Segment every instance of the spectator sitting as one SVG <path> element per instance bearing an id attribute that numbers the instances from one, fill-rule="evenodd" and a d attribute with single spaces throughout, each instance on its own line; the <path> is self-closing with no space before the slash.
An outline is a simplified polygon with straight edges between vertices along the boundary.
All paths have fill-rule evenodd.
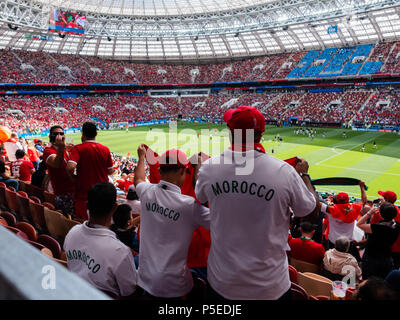
<path id="1" fill-rule="evenodd" d="M 315 232 L 315 228 L 313 224 L 308 221 L 303 221 L 300 225 L 301 238 L 291 238 L 289 241 L 289 245 L 291 249 L 289 253 L 290 256 L 296 259 L 303 261 L 320 266 L 322 265 L 322 261 L 324 257 L 325 251 L 322 245 L 312 240 L 313 236 Z"/>
<path id="2" fill-rule="evenodd" d="M 354 294 L 354 300 L 372 301 L 381 300 L 397 300 L 398 298 L 395 291 L 392 289 L 386 281 L 380 278 L 372 277 L 362 283 L 361 283 L 358 289 Z"/>
<path id="3" fill-rule="evenodd" d="M 43 182 L 45 178 L 47 173 L 46 172 L 47 170 L 46 165 L 42 160 L 39 164 L 38 168 L 39 169 L 32 174 L 31 184 L 41 188 L 43 188 Z"/>
<path id="4" fill-rule="evenodd" d="M 376 276 L 384 279 L 393 269 L 393 260 L 391 256 L 391 247 L 396 240 L 400 233 L 400 224 L 393 220 L 397 214 L 397 209 L 391 202 L 383 202 L 379 208 L 373 208 L 358 221 L 357 226 L 368 234 L 368 239 L 362 259 L 362 267 L 363 279 L 367 279 L 372 276 Z M 367 224 L 366 222 L 368 218 L 377 213 L 379 213 L 383 219 L 381 222 L 374 224 Z"/>
<path id="5" fill-rule="evenodd" d="M 119 296 L 129 296 L 136 290 L 137 278 L 137 274 L 131 249 L 117 239 L 116 234 L 109 229 L 113 214 L 117 207 L 116 200 L 116 189 L 111 183 L 100 183 L 93 186 L 88 193 L 88 201 L 87 205 L 90 216 L 89 220 L 72 228 L 66 236 L 64 244 L 64 249 L 66 253 L 68 266 L 69 270 L 76 273 L 100 290 Z"/>
<path id="6" fill-rule="evenodd" d="M 34 167 L 31 161 L 24 160 L 25 155 L 25 151 L 21 149 L 19 149 L 15 152 L 15 156 L 17 160 L 11 163 L 11 165 L 10 169 L 13 175 L 19 178 L 19 180 L 30 183 L 31 179 L 32 173 L 36 172 L 35 171 Z"/>
<path id="7" fill-rule="evenodd" d="M 4 162 L 0 160 L 0 182 L 1 182 L 5 183 L 7 187 L 13 187 L 17 192 L 19 187 L 19 183 L 16 176 L 9 176 L 6 172 L 6 167 Z"/>
<path id="8" fill-rule="evenodd" d="M 333 280 L 341 280 L 344 276 L 348 274 L 346 266 L 350 266 L 354 268 L 356 279 L 357 282 L 361 280 L 361 270 L 356 259 L 348 252 L 351 244 L 350 240 L 346 236 L 341 236 L 336 240 L 335 244 L 335 248 L 327 251 L 323 259 L 323 271 L 324 275 Z"/>
<path id="9" fill-rule="evenodd" d="M 129 247 L 139 253 L 139 244 L 137 239 L 137 235 L 135 231 L 136 224 L 134 219 L 132 215 L 132 211 L 131 207 L 127 204 L 122 204 L 117 207 L 113 217 L 114 224 L 111 225 L 110 229 L 115 232 L 119 240 Z"/>
<path id="10" fill-rule="evenodd" d="M 139 198 L 135 190 L 135 189 L 134 185 L 131 185 L 128 190 L 128 192 L 126 198 L 126 202 L 124 203 L 128 204 L 131 208 L 133 217 L 136 217 L 140 215 L 141 209 L 141 203 L 139 200 Z"/>

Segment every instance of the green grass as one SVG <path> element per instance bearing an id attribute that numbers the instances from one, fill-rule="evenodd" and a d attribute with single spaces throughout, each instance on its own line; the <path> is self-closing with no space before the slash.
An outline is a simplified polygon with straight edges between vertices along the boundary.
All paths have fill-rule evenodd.
<path id="1" fill-rule="evenodd" d="M 314 140 L 306 136 L 294 134 L 294 128 L 285 128 L 267 127 L 263 144 L 269 154 L 274 148 L 274 156 L 280 159 L 285 159 L 295 156 L 305 158 L 310 164 L 309 172 L 313 179 L 337 176 L 351 177 L 364 180 L 368 187 L 367 195 L 371 199 L 377 198 L 377 190 L 392 190 L 400 196 L 400 136 L 394 133 L 364 132 L 346 130 L 347 138 L 342 137 L 343 129 L 327 129 L 317 128 L 317 134 Z M 177 147 L 182 148 L 189 156 L 200 150 L 213 156 L 220 154 L 229 144 L 227 133 L 222 131 L 227 127 L 223 125 L 201 124 L 178 124 L 178 134 L 164 137 L 159 134 L 169 132 L 168 126 L 164 125 L 154 126 L 151 133 L 154 140 L 150 140 L 149 127 L 138 127 L 130 128 L 129 132 L 121 130 L 100 131 L 96 140 L 106 145 L 115 153 L 126 156 L 128 152 L 135 157 L 138 145 L 145 142 L 160 154 L 168 148 Z M 360 190 L 358 186 L 317 186 L 318 191 L 331 191 L 335 192 L 344 191 L 353 196 L 360 197 Z M 273 141 L 274 137 L 278 132 L 283 139 L 283 144 Z M 75 144 L 80 142 L 80 134 L 71 135 Z M 214 138 L 210 142 L 208 130 L 209 126 Z M 372 143 L 375 139 L 378 148 L 374 149 Z M 327 133 L 326 138 L 322 138 L 322 130 Z M 200 134 L 200 138 L 192 131 L 187 130 L 194 130 Z M 365 152 L 360 151 L 365 143 Z M 218 131 L 217 135 L 214 131 L 215 127 Z"/>

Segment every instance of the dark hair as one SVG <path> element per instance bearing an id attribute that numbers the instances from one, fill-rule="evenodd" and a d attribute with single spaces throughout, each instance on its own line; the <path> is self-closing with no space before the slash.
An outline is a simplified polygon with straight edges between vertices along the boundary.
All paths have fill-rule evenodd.
<path id="1" fill-rule="evenodd" d="M 303 221 L 302 223 L 301 221 L 300 227 L 302 232 L 306 233 L 310 233 L 314 231 L 315 231 L 315 227 L 311 222 L 307 221 Z"/>
<path id="2" fill-rule="evenodd" d="M 110 214 L 111 210 L 112 210 L 116 203 L 117 195 L 116 187 L 112 184 L 107 182 L 105 183 L 99 183 L 95 185 L 89 190 L 88 194 L 88 198 L 87 207 L 91 217 L 105 217 Z"/>
<path id="3" fill-rule="evenodd" d="M 383 202 L 379 209 L 380 210 L 380 214 L 384 220 L 389 221 L 395 218 L 397 214 L 397 210 L 395 206 L 392 203 L 388 202 Z"/>
<path id="4" fill-rule="evenodd" d="M 179 169 L 184 168 L 177 165 L 170 165 L 168 166 L 163 166 L 159 168 L 160 174 L 172 172 L 177 172 Z"/>
<path id="5" fill-rule="evenodd" d="M 38 169 L 38 171 L 45 171 L 47 170 L 46 163 L 43 161 L 42 160 L 39 164 Z"/>
<path id="6" fill-rule="evenodd" d="M 128 200 L 138 200 L 139 198 L 136 192 L 137 191 L 129 190 L 128 191 L 126 198 Z"/>
<path id="7" fill-rule="evenodd" d="M 392 289 L 386 281 L 380 278 L 376 277 L 370 277 L 367 281 L 360 286 L 355 296 L 359 300 L 369 301 L 382 300 L 396 300 L 397 298 L 396 292 Z"/>
<path id="8" fill-rule="evenodd" d="M 52 134 L 55 129 L 62 129 L 64 131 L 63 127 L 62 127 L 59 125 L 55 125 L 51 127 L 50 130 L 50 135 Z M 42 140 L 38 140 L 37 142 L 41 141 Z"/>
<path id="9" fill-rule="evenodd" d="M 86 138 L 90 139 L 94 139 L 97 135 L 97 129 L 96 125 L 92 122 L 85 122 L 82 126 L 82 133 Z"/>
<path id="10" fill-rule="evenodd" d="M 119 204 L 113 216 L 113 218 L 114 224 L 116 228 L 125 228 L 127 224 L 128 221 L 130 220 L 132 209 L 128 204 L 121 204 L 120 206 Z"/>
<path id="11" fill-rule="evenodd" d="M 20 149 L 16 150 L 15 154 L 16 158 L 17 158 L 19 159 L 24 157 L 25 155 L 25 151 L 23 149 Z"/>

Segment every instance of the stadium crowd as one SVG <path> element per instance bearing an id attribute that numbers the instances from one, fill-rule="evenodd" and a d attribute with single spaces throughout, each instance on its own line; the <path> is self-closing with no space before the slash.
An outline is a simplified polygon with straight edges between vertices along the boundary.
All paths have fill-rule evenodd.
<path id="1" fill-rule="evenodd" d="M 232 146 L 214 161 L 202 153 L 189 159 L 179 150 L 170 150 L 159 156 L 145 145 L 138 146 L 138 159 L 113 155 L 107 147 L 96 142 L 97 128 L 93 122 L 85 122 L 82 126 L 82 143 L 67 147 L 64 127 L 59 125 L 51 126 L 49 136 L 50 143 L 43 145 L 42 141 L 26 141 L 14 133 L 4 146 L 0 169 L 2 186 L 18 192 L 22 186 L 40 180 L 39 187 L 55 195 L 54 208 L 77 223 L 60 242 L 64 249 L 67 268 L 112 297 L 151 300 L 191 301 L 252 299 L 285 300 L 296 299 L 299 287 L 292 272 L 298 262 L 315 266 L 315 273 L 331 281 L 349 279 L 350 294 L 348 298 L 367 300 L 400 298 L 399 274 L 400 262 L 400 209 L 395 204 L 398 196 L 392 191 L 379 191 L 379 199 L 367 200 L 364 181 L 359 181 L 360 201 L 343 192 L 337 194 L 317 193 L 311 183 L 308 161 L 296 157 L 282 161 L 267 154 L 260 143 L 265 127 L 265 118 L 256 108 L 241 106 L 235 109 L 222 110 L 223 119 L 230 131 L 254 129 L 254 141 L 234 141 L 240 137 L 246 139 L 245 135 L 237 135 L 231 140 Z M 236 174 L 241 165 L 236 164 L 235 153 L 245 154 L 254 164 L 252 170 L 244 175 Z M 0 217 L 3 226 L 10 220 L 9 214 L 18 216 L 18 211 L 5 202 Z M 93 265 L 89 266 L 83 255 L 92 257 Z M 233 161 L 223 162 L 226 157 L 232 157 Z M 32 221 L 20 218 L 27 223 Z"/>
<path id="2" fill-rule="evenodd" d="M 187 65 L 164 65 L 132 63 L 125 61 L 113 61 L 95 57 L 89 57 L 52 53 L 2 49 L 0 53 L 1 60 L 0 67 L 0 82 L 17 83 L 109 83 L 117 84 L 128 83 L 150 84 L 183 83 L 206 83 L 226 81 L 246 81 L 277 79 L 284 79 L 300 62 L 305 56 L 307 52 L 285 53 L 215 64 Z M 400 42 L 389 42 L 376 44 L 371 53 L 364 62 L 382 62 L 379 73 L 396 73 L 400 72 L 400 66 L 398 57 L 400 53 Z"/>

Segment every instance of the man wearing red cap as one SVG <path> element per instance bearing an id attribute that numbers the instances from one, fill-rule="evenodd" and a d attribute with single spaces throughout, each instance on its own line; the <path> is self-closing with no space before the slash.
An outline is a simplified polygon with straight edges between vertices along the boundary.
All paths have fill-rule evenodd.
<path id="1" fill-rule="evenodd" d="M 260 140 L 265 130 L 265 118 L 255 107 L 242 106 L 224 113 L 224 120 L 230 129 L 232 146 L 219 156 L 210 159 L 201 164 L 195 190 L 197 198 L 203 203 L 208 202 L 210 207 L 210 217 L 211 247 L 208 259 L 207 277 L 211 287 L 210 296 L 216 299 L 250 299 L 263 300 L 290 299 L 290 281 L 288 271 L 288 262 L 286 254 L 291 208 L 297 217 L 306 217 L 312 221 L 316 219 L 319 211 L 319 202 L 310 180 L 307 161 L 301 160 L 297 163 L 296 168 L 285 162 L 266 154 Z"/>
<path id="2" fill-rule="evenodd" d="M 361 210 L 367 202 L 367 198 L 365 190 L 365 183 L 360 180 L 361 199 L 361 203 L 350 203 L 349 197 L 347 193 L 341 192 L 337 194 L 333 206 L 328 206 L 322 203 L 321 210 L 328 215 L 329 221 L 329 228 L 328 243 L 329 249 L 334 248 L 336 240 L 341 236 L 345 236 L 352 241 L 349 251 L 359 262 L 361 258 L 353 240 L 354 229 L 356 220 L 360 214 Z"/>
<path id="3" fill-rule="evenodd" d="M 139 277 L 139 286 L 145 290 L 151 297 L 170 298 L 178 298 L 188 295 L 193 287 L 193 280 L 190 270 L 187 265 L 187 256 L 193 233 L 200 226 L 209 229 L 209 209 L 197 203 L 193 197 L 182 194 L 180 188 L 184 183 L 187 171 L 188 161 L 185 154 L 181 151 L 172 149 L 167 151 L 158 159 L 153 159 L 159 162 L 161 181 L 157 184 L 147 183 L 145 177 L 145 167 L 146 149 L 145 145 L 140 145 L 138 149 L 139 160 L 135 170 L 134 183 L 141 202 L 140 244 Z M 152 158 L 148 155 L 147 160 L 151 162 Z"/>
<path id="4" fill-rule="evenodd" d="M 400 267 L 400 235 L 392 246 L 391 249 L 392 253 L 392 257 L 395 269 L 399 269 Z M 387 190 L 389 191 L 378 191 L 378 193 L 381 197 L 380 196 L 381 201 L 381 205 L 384 202 L 389 202 L 393 204 L 397 201 L 397 195 L 393 191 Z M 378 214 L 374 214 L 371 219 L 370 224 L 376 224 L 382 221 L 383 219 L 379 213 Z M 400 223 L 400 209 L 399 207 L 395 205 L 395 206 L 397 210 L 397 216 L 393 219 L 397 222 Z"/>

